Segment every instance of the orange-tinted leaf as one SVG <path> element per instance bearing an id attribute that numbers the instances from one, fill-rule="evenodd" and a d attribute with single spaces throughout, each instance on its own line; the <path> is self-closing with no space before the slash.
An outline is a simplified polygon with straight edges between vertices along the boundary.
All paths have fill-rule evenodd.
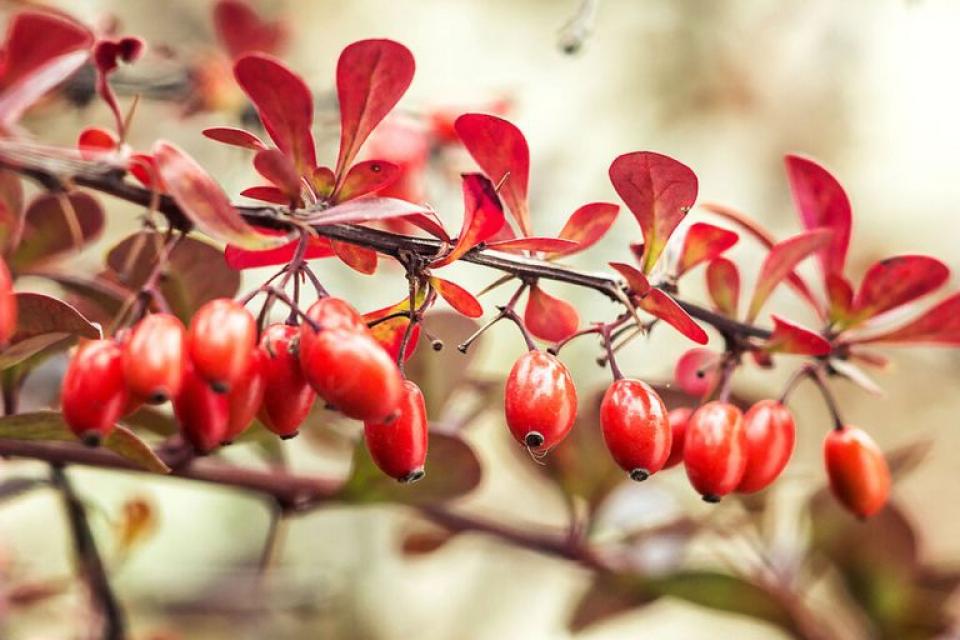
<path id="1" fill-rule="evenodd" d="M 635 296 L 644 296 L 650 291 L 651 286 L 647 278 L 641 271 L 630 265 L 624 263 L 610 262 L 609 265 L 619 273 L 626 281 L 631 293 Z"/>
<path id="2" fill-rule="evenodd" d="M 825 286 L 828 302 L 830 320 L 835 323 L 846 324 L 853 316 L 853 289 L 851 284 L 842 274 L 836 273 L 826 274 L 825 281 Z"/>
<path id="3" fill-rule="evenodd" d="M 812 160 L 794 155 L 787 155 L 785 160 L 788 177 L 795 204 L 803 224 L 809 230 L 820 228 L 828 228 L 833 231 L 832 240 L 818 251 L 824 273 L 842 273 L 850 239 L 851 227 L 851 207 L 847 196 L 840 184 L 826 169 Z"/>
<path id="4" fill-rule="evenodd" d="M 454 283 L 437 277 L 431 277 L 430 282 L 435 291 L 454 309 L 460 313 L 468 317 L 475 318 L 482 316 L 483 310 L 479 301 L 468 291 Z"/>
<path id="5" fill-rule="evenodd" d="M 803 259 L 827 246 L 831 242 L 832 233 L 831 229 L 816 229 L 809 231 L 803 232 L 778 243 L 771 248 L 762 265 L 746 317 L 747 322 L 752 322 L 756 317 L 765 302 L 776 287 Z"/>
<path id="6" fill-rule="evenodd" d="M 565 254 L 578 253 L 596 244 L 607 232 L 615 221 L 619 212 L 619 206 L 614 204 L 598 202 L 584 205 L 577 209 L 570 217 L 560 232 L 559 237 L 578 243 L 575 248 L 559 252 Z"/>
<path id="7" fill-rule="evenodd" d="M 276 187 L 272 186 L 256 186 L 247 188 L 241 191 L 240 195 L 250 198 L 266 202 L 282 205 L 290 205 L 290 197 Z"/>
<path id="8" fill-rule="evenodd" d="M 717 310 L 730 318 L 736 318 L 738 314 L 740 289 L 740 276 L 736 265 L 731 261 L 721 256 L 711 261 L 707 268 L 706 275 L 708 292 Z"/>
<path id="9" fill-rule="evenodd" d="M 454 125 L 457 133 L 466 148 L 483 171 L 499 188 L 499 193 L 517 222 L 523 235 L 531 235 L 527 197 L 529 173 L 529 149 L 524 136 L 516 126 L 504 119 L 484 114 L 465 114 L 456 119 Z"/>
<path id="10" fill-rule="evenodd" d="M 22 11 L 14 15 L 10 21 L 2 48 L 3 53 L 2 68 L 0 72 L 0 124 L 8 126 L 16 122 L 25 111 L 50 90 L 79 69 L 88 58 L 93 36 L 84 26 L 62 15 L 30 11 Z"/>
<path id="11" fill-rule="evenodd" d="M 932 307 L 915 319 L 895 329 L 881 334 L 853 340 L 853 342 L 888 343 L 898 344 L 909 343 L 918 343 L 960 346 L 960 292 L 951 296 Z"/>
<path id="12" fill-rule="evenodd" d="M 12 171 L 0 169 L 0 255 L 6 255 L 15 247 L 11 246 L 17 239 L 20 227 L 23 223 L 24 203 L 24 198 L 22 182 L 20 176 Z"/>
<path id="13" fill-rule="evenodd" d="M 222 143 L 243 148 L 259 151 L 267 148 L 266 144 L 255 135 L 245 130 L 233 127 L 220 126 L 207 128 L 202 131 L 203 135 L 208 138 Z"/>
<path id="14" fill-rule="evenodd" d="M 333 171 L 327 167 L 317 167 L 311 172 L 310 180 L 314 190 L 319 198 L 326 198 L 332 195 L 335 185 L 335 177 Z"/>
<path id="15" fill-rule="evenodd" d="M 867 270 L 854 302 L 854 310 L 859 319 L 872 317 L 915 300 L 940 288 L 949 279 L 949 270 L 945 264 L 935 258 L 919 255 L 904 255 L 889 258 L 876 262 Z"/>
<path id="16" fill-rule="evenodd" d="M 275 53 L 280 49 L 287 37 L 286 25 L 280 21 L 266 22 L 246 2 L 239 0 L 219 0 L 215 5 L 213 15 L 214 24 L 218 37 L 232 59 L 251 52 Z"/>
<path id="17" fill-rule="evenodd" d="M 238 270 L 266 266 L 271 266 L 289 263 L 293 257 L 299 240 L 293 240 L 285 245 L 262 251 L 255 251 L 247 250 L 228 244 L 225 250 L 225 258 L 228 265 L 232 268 Z M 323 237 L 310 236 L 305 258 L 310 259 L 332 257 L 334 253 L 329 240 Z M 261 233 L 281 235 L 274 230 L 261 229 Z"/>
<path id="18" fill-rule="evenodd" d="M 385 188 L 397 179 L 400 174 L 400 167 L 392 163 L 379 160 L 371 160 L 358 163 L 351 167 L 337 193 L 336 201 L 341 202 L 373 193 Z"/>
<path id="19" fill-rule="evenodd" d="M 530 287 L 528 299 L 524 315 L 524 324 L 531 334 L 538 338 L 551 342 L 558 342 L 568 337 L 577 331 L 580 323 L 579 315 L 574 305 L 545 293 L 538 285 L 534 284 Z"/>
<path id="20" fill-rule="evenodd" d="M 301 191 L 301 184 L 299 174 L 287 156 L 277 149 L 264 149 L 256 153 L 253 163 L 254 167 L 261 176 L 273 184 L 287 196 L 287 202 L 298 199 Z"/>
<path id="21" fill-rule="evenodd" d="M 694 267 L 704 262 L 708 262 L 719 256 L 738 241 L 738 235 L 732 231 L 706 223 L 699 222 L 690 226 L 685 236 L 683 245 L 676 269 L 676 275 L 680 276 Z"/>
<path id="22" fill-rule="evenodd" d="M 369 248 L 341 241 L 331 239 L 329 243 L 335 254 L 340 260 L 353 269 L 363 274 L 370 275 L 376 271 L 378 259 L 376 251 Z"/>
<path id="23" fill-rule="evenodd" d="M 489 239 L 501 229 L 505 220 L 502 205 L 490 181 L 481 174 L 465 174 L 461 177 L 465 208 L 462 228 L 456 243 L 449 253 L 432 263 L 432 267 L 441 267 L 456 261 L 476 245 Z"/>
<path id="24" fill-rule="evenodd" d="M 487 247 L 502 251 L 536 251 L 548 253 L 569 253 L 578 249 L 577 243 L 572 241 L 559 238 L 555 238 L 532 236 L 488 242 Z"/>
<path id="25" fill-rule="evenodd" d="M 616 191 L 637 219 L 643 233 L 645 251 L 642 271 L 649 273 L 666 245 L 669 238 L 696 200 L 698 188 L 698 179 L 689 167 L 669 157 L 651 152 L 635 152 L 619 156 L 614 160 L 609 169 L 609 177 Z"/>
<path id="26" fill-rule="evenodd" d="M 766 248 L 772 248 L 776 243 L 775 237 L 751 217 L 731 207 L 714 203 L 702 203 L 700 206 L 711 213 L 733 222 L 749 233 Z M 822 319 L 823 313 L 820 303 L 814 295 L 804 280 L 795 272 L 791 272 L 787 277 L 787 282 L 818 314 Z"/>
<path id="27" fill-rule="evenodd" d="M 395 360 L 398 356 L 403 337 L 409 324 L 409 317 L 401 316 L 375 324 L 370 330 L 374 337 L 387 351 Z M 409 296 L 395 304 L 363 314 L 363 318 L 368 324 L 372 322 L 401 311 L 408 311 L 410 307 Z M 412 356 L 416 348 L 420 333 L 420 324 L 413 328 L 404 356 L 405 362 Z M 425 289 L 420 289 L 414 302 L 419 307 L 425 299 Z"/>
<path id="28" fill-rule="evenodd" d="M 279 61 L 267 55 L 255 53 L 240 58 L 233 67 L 236 80 L 255 106 L 266 131 L 279 149 L 291 159 L 301 175 L 310 175 L 315 165 L 315 149 L 312 135 L 313 101 L 310 91 L 302 79 Z"/>
<path id="29" fill-rule="evenodd" d="M 401 218 L 408 219 L 413 217 L 430 219 L 433 211 L 427 207 L 397 199 L 371 196 L 352 200 L 312 214 L 303 219 L 310 224 L 316 226 L 339 224 L 355 224 Z"/>
<path id="30" fill-rule="evenodd" d="M 75 191 L 67 193 L 48 192 L 37 195 L 28 205 L 24 216 L 20 242 L 8 259 L 9 266 L 14 271 L 20 271 L 56 260 L 71 252 L 79 250 L 100 236 L 104 226 L 104 213 L 99 201 L 86 192 Z"/>
<path id="31" fill-rule="evenodd" d="M 776 315 L 772 315 L 774 326 L 771 336 L 763 347 L 767 352 L 803 355 L 820 356 L 830 353 L 831 347 L 829 342 L 817 333 L 780 317 Z"/>
<path id="32" fill-rule="evenodd" d="M 238 214 L 221 188 L 194 159 L 170 143 L 159 141 L 154 148 L 154 156 L 160 177 L 171 195 L 186 216 L 203 232 L 215 239 L 230 243 L 246 249 L 258 250 L 277 246 L 284 243 L 284 238 L 260 233 Z"/>
<path id="33" fill-rule="evenodd" d="M 663 320 L 675 328 L 682 334 L 698 344 L 706 344 L 709 340 L 707 334 L 673 298 L 659 289 L 653 288 L 640 300 L 638 306 L 648 313 Z"/>
<path id="34" fill-rule="evenodd" d="M 409 87 L 415 71 L 415 63 L 411 52 L 404 46 L 394 41 L 382 39 L 372 39 L 355 42 L 344 49 L 339 58 L 336 72 L 337 88 L 341 120 L 340 146 L 335 173 L 339 182 L 343 180 L 349 168 L 364 142 L 373 130 L 393 108 Z"/>

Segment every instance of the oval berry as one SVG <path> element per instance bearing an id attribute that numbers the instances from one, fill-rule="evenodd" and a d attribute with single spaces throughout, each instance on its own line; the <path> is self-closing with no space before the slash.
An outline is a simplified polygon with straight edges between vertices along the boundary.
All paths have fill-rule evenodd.
<path id="1" fill-rule="evenodd" d="M 11 274 L 5 261 L 0 257 L 0 344 L 6 344 L 15 332 L 17 321 L 17 304 L 16 297 L 13 291 L 13 282 Z"/>
<path id="2" fill-rule="evenodd" d="M 81 345 L 68 365 L 62 383 L 61 402 L 64 419 L 72 431 L 87 444 L 92 446 L 97 444 L 112 431 L 117 421 L 124 413 L 129 403 L 129 394 L 124 376 L 122 347 L 112 339 L 90 341 Z"/>
<path id="3" fill-rule="evenodd" d="M 323 330 L 341 330 L 368 333 L 368 328 L 361 315 L 347 302 L 339 298 L 329 296 L 318 299 L 308 309 L 305 315 Z M 313 340 L 318 334 L 313 328 L 310 322 L 305 322 L 301 325 L 300 334 L 301 349 L 311 345 Z"/>
<path id="4" fill-rule="evenodd" d="M 795 423 L 790 410 L 777 400 L 767 399 L 756 403 L 745 414 L 743 420 L 746 448 L 746 470 L 737 488 L 737 492 L 750 493 L 759 491 L 770 485 L 780 474 L 786 466 L 793 452 L 795 441 Z"/>
<path id="5" fill-rule="evenodd" d="M 668 420 L 671 430 L 671 447 L 670 454 L 663 468 L 670 468 L 675 466 L 683 461 L 683 453 L 687 423 L 694 410 L 689 407 L 679 407 L 669 411 L 668 416 Z"/>
<path id="6" fill-rule="evenodd" d="M 260 419 L 269 430 L 284 438 L 289 438 L 295 436 L 299 427 L 310 412 L 316 398 L 316 394 L 304 375 L 296 352 L 290 348 L 301 331 L 298 327 L 282 324 L 274 324 L 266 329 L 261 340 L 259 351 L 263 356 L 263 371 L 265 383 L 265 394 L 259 414 Z"/>
<path id="7" fill-rule="evenodd" d="M 734 405 L 717 401 L 712 401 L 698 408 L 689 419 L 686 427 L 684 449 L 684 465 L 691 484 L 708 502 L 717 502 L 723 496 L 733 491 L 739 483 L 746 468 L 746 444 L 741 411 Z"/>
<path id="8" fill-rule="evenodd" d="M 255 349 L 252 354 L 250 362 L 246 372 L 236 381 L 227 395 L 228 409 L 228 422 L 222 444 L 228 444 L 232 442 L 247 429 L 259 412 L 263 402 L 266 385 L 264 374 L 265 362 L 265 357 L 259 349 Z"/>
<path id="9" fill-rule="evenodd" d="M 159 404 L 176 395 L 179 390 L 185 364 L 185 328 L 180 320 L 173 315 L 162 313 L 147 315 L 132 329 L 123 346 L 124 358 L 124 370 L 128 386 L 132 394 L 154 404 Z"/>
<path id="10" fill-rule="evenodd" d="M 215 392 L 205 378 L 200 376 L 191 362 L 185 369 L 180 391 L 173 399 L 174 412 L 180 424 L 182 437 L 200 454 L 209 453 L 223 441 L 227 432 L 229 416 L 229 403 L 227 395 Z"/>
<path id="11" fill-rule="evenodd" d="M 246 372 L 252 352 L 256 345 L 256 322 L 247 309 L 234 300 L 222 298 L 207 302 L 197 311 L 191 320 L 188 332 L 188 354 L 198 376 L 207 380 L 216 391 L 224 393 Z"/>
<path id="12" fill-rule="evenodd" d="M 314 335 L 313 339 L 299 345 L 299 355 L 302 371 L 310 385 L 325 401 L 348 417 L 361 420 L 386 420 L 394 414 L 400 401 L 403 388 L 403 378 L 397 366 L 380 344 L 367 334 L 354 331 L 336 330 L 325 330 Z"/>
<path id="13" fill-rule="evenodd" d="M 508 427 L 516 440 L 530 449 L 546 451 L 558 444 L 570 431 L 575 421 L 577 410 L 577 393 L 571 376 L 565 365 L 552 355 L 538 350 L 533 350 L 520 357 L 514 365 L 506 381 L 505 396 L 505 414 Z"/>
<path id="14" fill-rule="evenodd" d="M 672 436 L 666 409 L 659 395 L 648 385 L 642 381 L 630 379 L 620 379 L 611 384 L 605 394 L 600 407 L 600 419 L 603 437 L 607 447 L 617 464 L 629 474 L 632 479 L 642 481 L 662 468 L 670 455 Z"/>
<path id="15" fill-rule="evenodd" d="M 364 424 L 365 443 L 373 461 L 387 475 L 405 483 L 417 481 L 424 476 L 424 467 L 428 446 L 428 423 L 424 398 L 422 392 L 416 384 L 408 380 L 404 382 L 403 395 L 398 407 L 397 418 L 388 422 L 368 421 Z"/>
<path id="16" fill-rule="evenodd" d="M 824 447 L 825 461 L 831 489 L 838 501 L 854 514 L 862 518 L 866 518 L 880 511 L 888 499 L 891 485 L 891 476 L 885 457 L 873 439 L 865 432 L 858 428 L 848 426 L 838 430 L 833 430 L 827 434 Z"/>
<path id="17" fill-rule="evenodd" d="M 701 397 L 707 394 L 715 385 L 718 373 L 719 353 L 703 348 L 694 348 L 685 352 L 678 360 L 675 366 L 674 376 L 677 386 L 685 393 L 692 396 Z"/>

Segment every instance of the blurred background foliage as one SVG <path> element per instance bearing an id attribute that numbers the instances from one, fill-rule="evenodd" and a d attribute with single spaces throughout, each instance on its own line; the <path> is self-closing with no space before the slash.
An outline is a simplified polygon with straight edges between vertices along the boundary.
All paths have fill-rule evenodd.
<path id="1" fill-rule="evenodd" d="M 627 484 L 601 449 L 594 410 L 609 373 L 595 365 L 596 344 L 581 340 L 563 352 L 581 391 L 581 419 L 572 437 L 539 466 L 511 443 L 501 420 L 500 383 L 523 344 L 510 326 L 498 326 L 478 343 L 471 364 L 451 347 L 473 330 L 468 322 L 438 313 L 426 325 L 449 345 L 440 355 L 422 348 L 411 366 L 443 431 L 461 432 L 480 462 L 455 438 L 434 437 L 425 483 L 405 490 L 373 476 L 361 458 L 338 502 L 281 525 L 273 558 L 261 558 L 272 510 L 258 497 L 167 479 L 83 469 L 70 471 L 88 506 L 137 638 L 568 638 L 845 638 L 949 638 L 960 558 L 960 484 L 956 480 L 959 359 L 954 351 L 917 348 L 895 352 L 895 371 L 880 378 L 887 395 L 876 399 L 843 382 L 835 385 L 846 416 L 895 453 L 895 505 L 867 524 L 846 517 L 822 492 L 821 438 L 831 423 L 814 389 L 803 386 L 791 401 L 799 425 L 797 451 L 783 479 L 758 499 L 703 505 L 677 468 L 641 485 Z M 417 56 L 417 76 L 400 109 L 413 120 L 437 109 L 472 110 L 502 99 L 532 147 L 531 196 L 535 231 L 554 234 L 574 207 L 592 200 L 617 201 L 605 174 L 612 157 L 631 150 L 657 150 L 691 165 L 701 180 L 701 199 L 737 205 L 783 236 L 798 230 L 781 162 L 785 152 L 809 153 L 831 168 L 849 192 L 855 209 L 850 269 L 856 275 L 877 258 L 895 253 L 928 253 L 959 269 L 954 204 L 960 201 L 955 152 L 960 144 L 960 86 L 954 80 L 960 6 L 949 0 L 782 0 L 778 2 L 671 0 L 600 0 L 592 33 L 575 56 L 560 51 L 562 27 L 577 13 L 579 2 L 550 0 L 357 0 L 346 2 L 281 0 L 255 3 L 264 15 L 287 20 L 291 35 L 283 58 L 306 78 L 318 97 L 318 140 L 331 158 L 338 138 L 332 79 L 338 52 L 355 39 L 384 36 L 403 42 Z M 1 635 L 12 638 L 75 637 L 84 601 L 69 581 L 69 546 L 57 496 L 25 483 L 0 496 Z M 120 32 L 145 37 L 152 54 L 117 77 L 131 85 L 180 81 L 183 69 L 216 52 L 209 2 L 80 0 L 52 3 L 91 25 L 117 20 Z M 138 111 L 129 142 L 145 149 L 159 136 L 174 141 L 199 159 L 233 196 L 255 180 L 246 155 L 200 137 L 203 127 L 239 123 L 242 108 L 183 115 L 180 104 L 146 99 Z M 256 436 L 222 454 L 243 464 L 285 464 L 304 473 L 346 474 L 357 427 L 318 411 L 299 439 L 282 443 Z M 461 528 L 453 512 L 562 540 L 572 512 L 596 544 L 598 558 L 565 557 L 563 544 L 547 555 L 483 534 L 448 535 Z M 328 288 L 369 310 L 397 301 L 406 289 L 401 269 L 387 266 L 371 279 L 330 260 L 318 268 Z M 72 144 L 83 125 L 110 123 L 109 112 L 95 101 L 79 110 L 54 102 L 32 113 L 24 125 L 45 143 Z M 624 350 L 620 367 L 646 380 L 667 380 L 686 340 L 668 330 Z M 463 152 L 448 148 L 431 159 L 426 196 L 454 229 L 461 209 L 455 174 L 472 166 Z M 79 270 L 100 270 L 107 251 L 137 227 L 137 208 L 105 200 L 109 216 L 103 237 L 69 264 Z M 631 261 L 626 242 L 640 238 L 634 219 L 624 214 L 602 244 L 571 262 L 597 270 L 609 260 Z M 737 376 L 735 391 L 748 400 L 777 394 L 792 367 L 786 357 L 774 372 L 748 368 Z M 32 406 L 50 406 L 64 362 L 54 358 L 27 385 Z M 593 293 L 553 286 L 577 304 L 585 321 L 608 319 L 616 309 Z M 781 287 L 774 303 L 792 318 L 812 320 L 790 291 Z M 457 265 L 456 280 L 477 291 L 491 276 L 472 265 Z M 10 461 L 0 467 L 4 477 L 40 477 L 41 465 Z M 731 253 L 742 265 L 759 264 L 760 251 L 745 241 Z M 241 290 L 263 279 L 257 270 L 244 273 Z M 682 295 L 703 300 L 696 276 Z M 18 288 L 44 291 L 42 282 L 24 278 Z M 452 511 L 435 507 L 444 498 L 455 498 Z M 257 566 L 269 561 L 267 577 L 258 579 Z M 591 570 L 609 561 L 619 572 Z M 0 3 L 7 13 L 28 3 Z"/>

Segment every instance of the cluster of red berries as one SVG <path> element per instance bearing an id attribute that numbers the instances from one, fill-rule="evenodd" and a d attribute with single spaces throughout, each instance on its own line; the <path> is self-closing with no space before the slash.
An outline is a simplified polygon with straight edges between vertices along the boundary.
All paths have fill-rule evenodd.
<path id="1" fill-rule="evenodd" d="M 187 328 L 176 317 L 162 313 L 148 315 L 118 337 L 85 342 L 80 346 L 66 369 L 61 396 L 63 415 L 70 428 L 84 441 L 94 446 L 110 433 L 117 421 L 145 403 L 158 404 L 171 400 L 183 436 L 199 453 L 207 453 L 239 436 L 256 418 L 282 438 L 294 437 L 318 397 L 345 415 L 365 422 L 365 440 L 374 461 L 389 475 L 405 482 L 422 478 L 427 448 L 427 420 L 423 396 L 415 384 L 404 379 L 397 365 L 370 332 L 360 315 L 345 301 L 327 296 L 310 306 L 303 325 L 273 324 L 266 327 L 257 342 L 257 322 L 245 307 L 232 299 L 216 299 L 199 308 Z"/>

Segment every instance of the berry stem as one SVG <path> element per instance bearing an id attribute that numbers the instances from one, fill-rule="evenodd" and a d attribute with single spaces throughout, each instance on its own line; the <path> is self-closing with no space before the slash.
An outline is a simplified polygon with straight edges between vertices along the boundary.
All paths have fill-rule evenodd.
<path id="1" fill-rule="evenodd" d="M 807 376 L 815 383 L 820 391 L 834 422 L 834 429 L 838 431 L 843 430 L 846 424 L 841 415 L 836 399 L 825 378 L 825 375 L 820 367 L 812 367 L 808 372 Z"/>
<path id="2" fill-rule="evenodd" d="M 609 364 L 614 380 L 619 380 L 623 379 L 623 375 L 618 365 L 614 354 L 612 333 L 610 325 L 601 325 L 600 330 L 601 339 L 606 353 L 606 359 Z"/>
<path id="3" fill-rule="evenodd" d="M 488 330 L 497 323 L 505 318 L 509 318 L 514 321 L 520 329 L 529 350 L 535 350 L 536 346 L 520 319 L 515 313 L 514 308 L 522 294 L 527 288 L 527 283 L 523 283 L 514 293 L 506 305 L 498 306 L 499 313 L 483 325 L 463 342 L 458 346 L 458 350 L 462 353 L 466 353 L 471 345 L 475 341 Z"/>

